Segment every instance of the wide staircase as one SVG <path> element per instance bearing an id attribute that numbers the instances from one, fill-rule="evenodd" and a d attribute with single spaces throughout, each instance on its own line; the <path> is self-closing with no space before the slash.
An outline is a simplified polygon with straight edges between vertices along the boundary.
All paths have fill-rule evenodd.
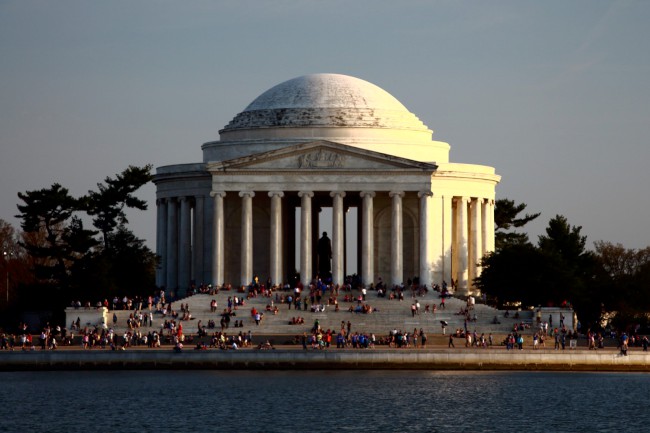
<path id="1" fill-rule="evenodd" d="M 349 302 L 342 301 L 346 293 L 339 293 L 339 312 L 332 305 L 326 306 L 324 312 L 311 312 L 311 303 L 308 309 L 295 310 L 293 305 L 283 304 L 272 298 L 259 296 L 246 299 L 244 306 L 238 306 L 227 330 L 229 334 L 251 331 L 255 335 L 294 336 L 309 332 L 317 321 L 322 329 L 337 331 L 350 322 L 352 332 L 373 333 L 378 336 L 386 335 L 390 330 L 411 331 L 416 328 L 425 330 L 430 335 L 442 335 L 442 321 L 447 322 L 446 331 L 447 335 L 465 327 L 465 316 L 458 314 L 460 310 L 466 308 L 466 301 L 452 297 L 445 300 L 445 308 L 441 310 L 439 293 L 430 291 L 425 295 L 412 298 L 409 292 L 403 301 L 377 296 L 377 292 L 369 291 L 364 302 L 372 307 L 373 312 L 369 314 L 350 312 L 348 308 L 357 306 L 357 301 Z M 207 326 L 211 319 L 217 326 L 213 329 L 207 329 L 209 334 L 220 329 L 221 315 L 227 306 L 229 297 L 244 297 L 242 293 L 222 290 L 216 295 L 198 294 L 174 301 L 171 307 L 180 314 L 177 323 L 183 314 L 179 312 L 181 304 L 187 305 L 193 319 L 182 321 L 184 334 L 197 334 L 199 320 L 202 326 Z M 467 330 L 471 332 L 500 335 L 509 333 L 516 323 L 533 324 L 533 311 L 520 311 L 517 319 L 511 310 L 509 317 L 504 317 L 505 312 L 483 304 L 476 304 L 469 315 L 477 320 L 467 321 Z M 109 312 L 109 323 L 119 335 L 128 330 L 127 321 L 133 310 L 117 310 Z M 153 312 L 153 326 L 142 327 L 140 331 L 144 333 L 151 329 L 159 330 L 164 320 L 172 320 L 171 316 Z M 264 315 L 258 326 L 251 314 L 253 307 Z M 272 300 L 278 308 L 277 315 L 265 310 Z M 419 314 L 413 315 L 410 307 L 416 301 L 420 303 Z M 210 312 L 210 304 L 214 298 L 218 304 L 216 313 Z M 300 317 L 304 319 L 304 324 L 290 324 L 291 319 Z M 346 292 L 356 299 L 359 291 Z M 235 322 L 243 321 L 243 327 L 234 327 Z M 278 292 L 279 296 L 288 296 L 291 292 Z M 524 333 L 535 332 L 532 327 Z M 438 308 L 433 314 L 433 304 Z M 117 320 L 113 324 L 113 313 Z M 425 312 L 428 304 L 430 312 Z"/>

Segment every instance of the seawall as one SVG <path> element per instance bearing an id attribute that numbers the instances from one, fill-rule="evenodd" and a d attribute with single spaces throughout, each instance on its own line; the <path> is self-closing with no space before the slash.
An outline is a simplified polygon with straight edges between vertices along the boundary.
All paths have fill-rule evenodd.
<path id="1" fill-rule="evenodd" d="M 90 351 L 20 351 L 0 353 L 0 371 L 83 370 L 105 370 L 126 369 L 135 370 L 178 369 L 251 370 L 315 370 L 326 369 L 373 370 L 407 369 L 418 370 L 526 370 L 549 371 L 616 371 L 639 372 L 650 371 L 650 352 L 630 352 L 628 356 L 623 356 L 612 350 L 597 352 L 581 350 L 560 352 L 538 351 L 474 350 L 335 350 L 281 350 L 197 351 L 189 350 L 176 354 L 172 350 Z"/>

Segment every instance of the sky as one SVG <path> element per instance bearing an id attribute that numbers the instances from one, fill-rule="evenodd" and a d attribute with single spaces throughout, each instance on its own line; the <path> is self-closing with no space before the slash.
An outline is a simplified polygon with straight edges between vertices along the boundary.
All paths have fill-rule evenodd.
<path id="1" fill-rule="evenodd" d="M 156 1 L 0 0 L 0 217 L 17 227 L 17 193 L 61 184 L 78 196 L 131 165 L 164 165 L 202 161 L 201 144 L 219 139 L 218 132 L 256 97 L 276 84 L 304 74 L 324 72 L 347 74 L 369 81 L 392 94 L 434 131 L 433 139 L 451 143 L 450 161 L 493 166 L 502 177 L 496 196 L 528 204 L 528 211 L 543 214 L 526 228 L 534 243 L 554 216 L 563 214 L 571 225 L 581 226 L 589 249 L 599 240 L 622 244 L 629 249 L 650 247 L 650 171 L 646 168 L 650 158 L 650 2 L 641 0 L 450 1 L 319 0 Z M 151 183 L 138 193 L 149 202 L 149 211 L 129 214 L 131 229 L 155 251 L 155 188 Z"/>

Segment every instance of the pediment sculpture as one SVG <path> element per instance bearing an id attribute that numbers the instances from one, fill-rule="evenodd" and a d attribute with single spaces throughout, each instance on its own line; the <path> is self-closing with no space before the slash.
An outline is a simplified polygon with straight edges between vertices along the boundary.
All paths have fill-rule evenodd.
<path id="1" fill-rule="evenodd" d="M 298 168 L 340 168 L 344 166 L 345 156 L 332 152 L 321 149 L 320 150 L 302 155 L 298 157 Z"/>

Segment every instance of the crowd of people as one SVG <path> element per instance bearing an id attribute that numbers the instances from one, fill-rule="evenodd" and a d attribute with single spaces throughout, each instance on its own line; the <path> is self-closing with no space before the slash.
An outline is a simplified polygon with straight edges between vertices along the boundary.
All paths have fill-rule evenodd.
<path id="1" fill-rule="evenodd" d="M 341 328 L 337 333 L 329 329 L 325 330 L 321 330 L 319 326 L 310 333 L 303 333 L 303 335 L 294 339 L 294 342 L 301 344 L 304 349 L 325 350 L 331 348 L 335 343 L 337 348 L 366 349 L 374 348 L 376 343 L 376 339 L 374 334 L 355 332 L 353 333 L 347 332 L 345 328 Z"/>
<path id="2" fill-rule="evenodd" d="M 399 285 L 388 286 L 379 279 L 378 284 L 363 287 L 358 279 L 348 278 L 343 285 L 334 285 L 318 279 L 305 286 L 298 280 L 292 285 L 275 286 L 268 281 L 262 284 L 256 276 L 250 285 L 240 287 L 203 285 L 192 286 L 188 294 L 207 294 L 213 297 L 205 307 L 213 316 L 204 322 L 199 319 L 195 333 L 185 334 L 182 324 L 195 320 L 195 315 L 190 309 L 190 302 L 181 300 L 177 309 L 162 289 L 149 296 L 119 297 L 95 303 L 75 301 L 70 304 L 73 309 L 113 308 L 113 323 L 94 326 L 83 325 L 79 318 L 71 323 L 68 329 L 48 326 L 32 336 L 27 332 L 14 335 L 0 334 L 0 348 L 5 349 L 18 347 L 24 350 L 54 350 L 61 345 L 79 344 L 85 349 L 102 348 L 123 349 L 133 347 L 159 347 L 170 344 L 180 351 L 198 337 L 197 348 L 207 349 L 216 347 L 230 349 L 254 346 L 241 328 L 252 326 L 264 326 L 265 315 L 282 316 L 293 309 L 282 321 L 291 325 L 302 326 L 309 322 L 307 312 L 322 313 L 345 311 L 355 314 L 377 314 L 382 301 L 373 301 L 374 297 L 400 302 L 410 299 L 404 306 L 405 314 L 414 318 L 422 314 L 436 314 L 446 310 L 445 300 L 449 295 L 446 282 L 429 288 L 415 279 Z M 371 348 L 379 345 L 391 348 L 421 348 L 426 346 L 427 335 L 423 328 L 405 332 L 395 329 L 377 339 L 373 333 L 350 330 L 351 320 L 344 320 L 340 330 L 322 330 L 317 319 L 309 332 L 295 338 L 304 348 L 325 349 L 336 344 L 337 348 Z M 530 347 L 534 350 L 550 348 L 549 342 L 554 342 L 554 349 L 563 350 L 578 336 L 565 326 L 562 314 L 556 327 L 552 327 L 552 318 L 541 320 L 540 309 L 533 316 L 533 321 L 521 320 L 519 311 L 495 314 L 491 324 L 511 323 L 511 330 L 505 338 L 497 343 L 507 350 Z M 461 316 L 464 326 L 451 332 L 448 339 L 448 347 L 455 347 L 459 340 L 468 348 L 487 348 L 494 345 L 492 333 L 476 332 L 480 325 L 475 309 L 476 299 L 470 295 L 455 315 Z M 632 334 L 621 334 L 616 336 L 617 345 L 624 354 L 630 346 L 648 348 L 648 338 Z M 605 348 L 605 334 L 588 331 L 585 336 L 589 350 Z M 115 329 L 124 329 L 124 323 L 118 323 L 118 311 L 128 311 L 125 330 L 118 335 Z M 258 307 L 260 302 L 250 303 L 256 297 L 265 297 L 265 306 Z M 220 310 L 216 295 L 221 292 L 225 301 Z M 442 333 L 446 335 L 447 322 L 441 319 Z M 438 299 L 432 302 L 428 295 L 431 291 Z M 238 328 L 239 332 L 230 333 L 231 327 Z M 205 319 L 203 307 L 199 316 Z M 222 291 L 228 292 L 227 299 Z"/>

